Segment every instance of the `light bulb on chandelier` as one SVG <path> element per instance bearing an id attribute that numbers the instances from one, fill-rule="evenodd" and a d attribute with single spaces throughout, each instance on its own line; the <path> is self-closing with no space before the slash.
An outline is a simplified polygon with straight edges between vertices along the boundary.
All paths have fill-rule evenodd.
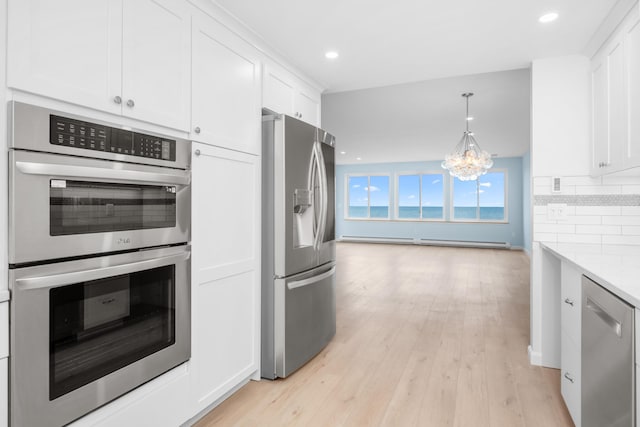
<path id="1" fill-rule="evenodd" d="M 489 153 L 481 149 L 474 137 L 474 133 L 469 131 L 469 97 L 473 96 L 473 93 L 463 93 L 462 96 L 466 98 L 466 129 L 461 140 L 456 146 L 453 152 L 447 155 L 441 165 L 445 169 L 449 170 L 450 175 L 458 178 L 463 181 L 475 180 L 480 176 L 485 174 L 493 165 L 493 161 Z"/>

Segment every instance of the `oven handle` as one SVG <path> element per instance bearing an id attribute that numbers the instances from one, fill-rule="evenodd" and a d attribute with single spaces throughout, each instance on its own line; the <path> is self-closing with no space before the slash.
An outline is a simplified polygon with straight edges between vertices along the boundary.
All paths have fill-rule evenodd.
<path id="1" fill-rule="evenodd" d="M 131 263 L 72 272 L 35 277 L 22 278 L 15 281 L 16 286 L 23 290 L 29 290 L 54 288 L 71 284 L 131 273 L 177 263 L 184 261 L 190 257 L 190 251 L 179 254 Z"/>
<path id="2" fill-rule="evenodd" d="M 115 180 L 120 182 L 125 181 L 159 184 L 188 185 L 190 181 L 190 176 L 188 172 L 183 172 L 178 174 L 145 172 L 129 170 L 98 168 L 85 166 L 65 165 L 49 163 L 40 163 L 17 161 L 16 168 L 21 172 L 25 174 L 38 175 L 47 175 L 65 177 L 76 177 Z"/>

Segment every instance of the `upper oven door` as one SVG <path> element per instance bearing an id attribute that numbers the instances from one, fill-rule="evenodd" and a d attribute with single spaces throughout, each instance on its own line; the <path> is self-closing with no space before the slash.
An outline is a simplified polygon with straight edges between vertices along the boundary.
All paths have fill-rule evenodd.
<path id="1" fill-rule="evenodd" d="M 9 264 L 22 264 L 45 260 L 121 251 L 163 245 L 188 242 L 190 238 L 190 171 L 52 154 L 11 150 L 10 157 Z"/>

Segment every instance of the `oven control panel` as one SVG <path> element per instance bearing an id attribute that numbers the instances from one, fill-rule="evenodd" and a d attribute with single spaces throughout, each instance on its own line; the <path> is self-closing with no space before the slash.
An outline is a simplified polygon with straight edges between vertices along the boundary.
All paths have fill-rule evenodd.
<path id="1" fill-rule="evenodd" d="M 176 161 L 176 141 L 164 138 L 106 126 L 58 116 L 50 114 L 50 143 L 52 144 L 113 153 L 131 155 L 141 157 L 172 161 Z"/>

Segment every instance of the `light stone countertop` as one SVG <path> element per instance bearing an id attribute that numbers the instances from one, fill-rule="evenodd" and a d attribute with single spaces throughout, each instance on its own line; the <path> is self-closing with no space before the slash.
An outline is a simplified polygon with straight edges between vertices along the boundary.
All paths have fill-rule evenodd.
<path id="1" fill-rule="evenodd" d="M 640 246 L 634 245 L 599 245 L 579 244 L 545 243 L 540 242 L 541 248 L 550 252 L 561 259 L 571 262 L 588 277 L 635 307 L 640 307 Z"/>

